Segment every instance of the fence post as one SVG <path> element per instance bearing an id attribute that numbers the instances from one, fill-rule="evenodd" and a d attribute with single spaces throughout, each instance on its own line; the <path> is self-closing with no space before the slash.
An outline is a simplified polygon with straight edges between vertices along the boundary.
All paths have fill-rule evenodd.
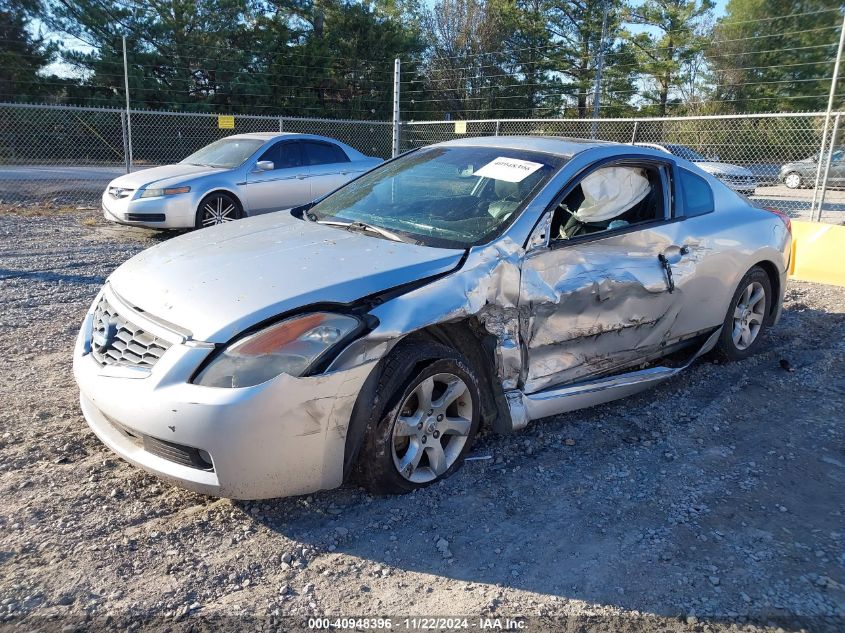
<path id="1" fill-rule="evenodd" d="M 837 112 L 835 116 L 832 132 L 825 164 L 824 172 L 821 186 L 821 190 L 818 197 L 818 208 L 814 215 L 811 211 L 811 219 L 821 222 L 822 208 L 824 203 L 826 192 L 828 178 L 830 170 L 835 143 L 840 121 L 841 112 Z M 821 163 L 821 154 L 819 158 L 819 163 Z"/>
<path id="2" fill-rule="evenodd" d="M 122 136 L 125 168 L 125 173 L 130 173 L 130 169 L 129 146 L 128 142 L 126 112 L 121 111 L 120 116 Z"/>
<path id="3" fill-rule="evenodd" d="M 131 117 L 129 92 L 128 71 L 126 44 L 126 38 L 124 35 L 122 39 L 123 49 L 124 81 L 125 86 L 126 108 L 126 114 L 127 144 L 128 150 L 126 154 L 127 158 L 127 173 L 131 171 L 133 159 L 132 152 L 133 154 L 131 131 Z"/>
<path id="4" fill-rule="evenodd" d="M 828 102 L 822 136 L 822 141 L 818 161 L 817 172 L 814 187 L 813 199 L 811 205 L 811 220 L 815 219 L 816 212 L 815 211 L 819 188 L 819 181 L 821 177 L 822 159 L 825 149 L 825 143 L 827 139 L 827 133 L 835 95 L 843 49 L 843 44 L 845 44 L 845 16 L 843 16 L 843 22 L 840 31 L 840 38 L 831 83 Z M 831 138 L 830 142 L 833 143 L 835 139 Z"/>
<path id="5" fill-rule="evenodd" d="M 497 119 L 495 123 L 495 136 L 499 136 L 500 130 L 500 120 Z"/>
<path id="6" fill-rule="evenodd" d="M 638 120 L 634 122 L 634 123 L 631 140 L 631 144 L 635 144 L 637 139 L 638 131 L 640 122 Z"/>
<path id="7" fill-rule="evenodd" d="M 392 157 L 396 157 L 399 154 L 400 142 L 400 58 L 394 59 L 394 74 L 393 97 L 393 110 L 392 123 L 393 127 L 392 136 Z"/>
<path id="8" fill-rule="evenodd" d="M 278 119 L 279 125 L 279 133 L 282 133 L 284 130 L 284 120 L 282 116 L 281 115 Z"/>

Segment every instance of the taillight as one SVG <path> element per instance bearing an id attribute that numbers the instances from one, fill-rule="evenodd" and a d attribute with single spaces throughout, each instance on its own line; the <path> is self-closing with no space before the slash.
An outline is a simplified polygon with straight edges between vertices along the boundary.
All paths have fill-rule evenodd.
<path id="1" fill-rule="evenodd" d="M 772 213 L 778 216 L 784 223 L 789 233 L 791 233 L 791 219 L 789 215 L 783 211 L 779 209 L 770 207 L 763 207 L 763 209 Z"/>

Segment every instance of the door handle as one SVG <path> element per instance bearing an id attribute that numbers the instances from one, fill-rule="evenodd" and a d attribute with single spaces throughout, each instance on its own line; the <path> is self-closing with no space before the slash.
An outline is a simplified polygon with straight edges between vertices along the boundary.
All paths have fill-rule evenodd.
<path id="1" fill-rule="evenodd" d="M 662 253 L 658 254 L 658 259 L 664 271 L 666 276 L 668 292 L 673 293 L 675 289 L 675 285 L 672 267 L 672 259 L 677 263 L 684 256 L 689 254 L 690 250 L 689 246 L 685 245 L 678 247 L 674 245 L 668 248 Z"/>
<path id="2" fill-rule="evenodd" d="M 671 265 L 667 257 L 662 253 L 658 254 L 658 259 L 665 273 L 667 282 L 667 288 L 669 293 L 672 294 L 674 291 L 675 287 Z"/>

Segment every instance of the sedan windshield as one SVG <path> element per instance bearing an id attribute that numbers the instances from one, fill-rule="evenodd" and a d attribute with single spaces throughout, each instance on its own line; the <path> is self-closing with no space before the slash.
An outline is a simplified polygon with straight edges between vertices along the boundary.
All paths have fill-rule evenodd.
<path id="1" fill-rule="evenodd" d="M 533 152 L 501 148 L 440 146 L 422 149 L 399 158 L 351 182 L 313 207 L 307 215 L 313 220 L 336 224 L 371 225 L 427 245 L 462 248 L 489 241 L 513 221 L 531 198 L 565 162 L 564 158 Z"/>
<path id="2" fill-rule="evenodd" d="M 225 168 L 231 168 L 239 166 L 266 142 L 260 139 L 226 138 L 217 141 L 206 146 L 184 159 L 180 162 L 185 164 Z"/>
<path id="3" fill-rule="evenodd" d="M 666 144 L 665 146 L 671 154 L 692 162 L 707 161 L 708 159 L 704 156 L 696 152 L 690 148 L 682 145 L 672 144 Z"/>

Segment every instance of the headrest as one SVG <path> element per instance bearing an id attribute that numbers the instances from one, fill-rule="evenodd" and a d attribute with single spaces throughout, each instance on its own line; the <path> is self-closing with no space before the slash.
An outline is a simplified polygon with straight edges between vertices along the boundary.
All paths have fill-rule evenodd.
<path id="1" fill-rule="evenodd" d="M 519 184 L 517 183 L 497 179 L 495 180 L 494 191 L 496 196 L 501 199 L 509 197 L 509 196 L 518 195 L 519 191 Z"/>

